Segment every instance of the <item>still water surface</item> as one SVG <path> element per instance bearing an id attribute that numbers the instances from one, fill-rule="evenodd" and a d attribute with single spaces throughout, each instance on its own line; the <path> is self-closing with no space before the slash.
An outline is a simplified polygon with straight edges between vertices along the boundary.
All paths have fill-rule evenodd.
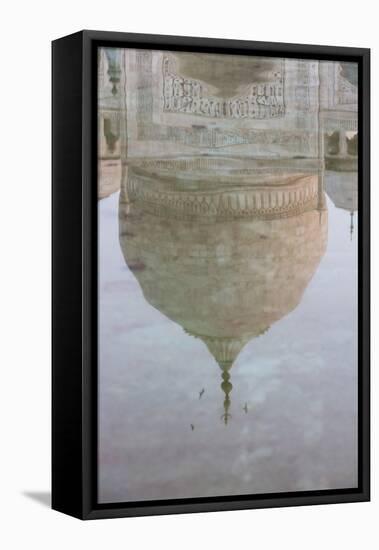
<path id="1" fill-rule="evenodd" d="M 357 486 L 357 213 L 351 230 L 351 217 L 343 202 L 349 202 L 349 189 L 344 188 L 344 174 L 327 173 L 325 190 L 331 189 L 323 212 L 308 212 L 283 220 L 230 221 L 201 224 L 193 221 L 165 220 L 126 205 L 121 191 L 99 201 L 99 502 L 113 502 L 345 488 Z"/>

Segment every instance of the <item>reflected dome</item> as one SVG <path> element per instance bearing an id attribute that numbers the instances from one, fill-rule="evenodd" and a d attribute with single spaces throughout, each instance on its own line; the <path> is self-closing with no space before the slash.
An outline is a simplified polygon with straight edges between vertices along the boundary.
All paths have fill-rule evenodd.
<path id="1" fill-rule="evenodd" d="M 326 172 L 325 177 L 325 184 L 326 192 L 336 207 L 342 209 L 346 210 L 349 212 L 355 212 L 358 208 L 358 172 Z"/>
<path id="2" fill-rule="evenodd" d="M 214 166 L 197 177 L 196 172 L 189 172 L 186 166 L 181 171 L 179 160 L 174 178 L 169 175 L 168 165 L 158 161 L 154 164 L 131 166 L 121 189 L 119 214 L 120 230 L 120 242 L 126 263 L 137 279 L 147 301 L 167 317 L 181 326 L 189 334 L 202 340 L 223 370 L 229 369 L 246 343 L 264 333 L 276 322 L 296 308 L 325 251 L 327 236 L 327 214 L 318 175 L 303 173 L 273 173 L 269 176 L 253 167 L 249 170 L 246 165 L 230 164 L 228 171 L 221 162 L 221 170 Z"/>
<path id="3" fill-rule="evenodd" d="M 354 229 L 354 214 L 358 209 L 358 172 L 326 172 L 325 177 L 325 186 L 327 194 L 337 208 L 345 210 L 350 213 L 350 239 L 352 240 Z"/>

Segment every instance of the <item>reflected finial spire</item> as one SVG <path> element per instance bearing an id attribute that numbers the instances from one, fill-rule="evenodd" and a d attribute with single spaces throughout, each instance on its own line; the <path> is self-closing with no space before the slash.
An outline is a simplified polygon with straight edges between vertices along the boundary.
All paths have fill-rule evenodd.
<path id="1" fill-rule="evenodd" d="M 354 213 L 352 210 L 350 213 L 350 239 L 352 242 L 354 227 Z"/>
<path id="2" fill-rule="evenodd" d="M 224 411 L 221 418 L 226 426 L 231 416 L 229 412 L 231 402 L 229 395 L 233 387 L 230 381 L 230 376 L 229 372 L 233 365 L 239 353 L 246 344 L 254 335 L 238 337 L 223 337 L 209 336 L 192 333 L 185 329 L 186 332 L 197 338 L 199 338 L 204 342 L 219 366 L 222 372 L 222 379 L 221 388 L 224 393 L 224 401 L 223 405 Z M 261 328 L 254 336 L 262 335 L 267 329 Z M 199 394 L 199 400 L 205 391 L 204 387 Z"/>
<path id="3" fill-rule="evenodd" d="M 229 395 L 233 387 L 230 381 L 230 377 L 229 370 L 232 366 L 230 365 L 223 368 L 222 377 L 223 381 L 221 384 L 221 388 L 225 395 L 224 402 L 223 407 L 224 405 L 224 414 L 220 417 L 224 420 L 224 424 L 227 425 L 229 418 L 231 418 L 231 414 L 229 412 L 231 401 Z"/>

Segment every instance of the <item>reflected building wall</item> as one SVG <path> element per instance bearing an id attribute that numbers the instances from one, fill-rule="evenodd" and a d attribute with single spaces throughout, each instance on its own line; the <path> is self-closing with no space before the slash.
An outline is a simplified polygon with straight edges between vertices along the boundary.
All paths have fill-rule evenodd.
<path id="1" fill-rule="evenodd" d="M 321 62 L 320 67 L 320 75 L 321 79 L 320 96 L 321 122 L 320 126 L 324 141 L 324 154 L 326 161 L 326 167 L 331 170 L 342 171 L 357 171 L 357 156 L 358 150 L 357 143 L 358 121 L 358 66 L 354 63 Z"/>
<path id="2" fill-rule="evenodd" d="M 119 188 L 123 173 L 126 179 L 126 165 L 144 158 L 192 157 L 221 158 L 245 157 L 251 160 L 270 160 L 271 168 L 284 166 L 288 160 L 301 159 L 304 170 L 309 165 L 323 171 L 325 160 L 328 169 L 357 171 L 357 64 L 243 56 L 226 57 L 219 55 L 108 48 L 100 48 L 99 53 L 99 119 L 98 123 L 99 147 L 100 198 Z"/>
<path id="3" fill-rule="evenodd" d="M 236 56 L 226 61 L 225 56 L 214 55 L 134 50 L 129 50 L 125 55 L 125 71 L 128 75 L 128 131 L 129 153 L 131 157 L 147 156 L 208 154 L 217 155 L 243 155 L 268 158 L 300 156 L 314 158 L 318 157 L 318 93 L 319 79 L 317 62 L 312 63 L 295 60 Z"/>

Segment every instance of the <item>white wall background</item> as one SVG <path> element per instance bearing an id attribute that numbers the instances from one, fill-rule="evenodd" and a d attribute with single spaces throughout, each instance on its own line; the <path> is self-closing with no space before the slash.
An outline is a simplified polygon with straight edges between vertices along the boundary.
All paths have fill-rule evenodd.
<path id="1" fill-rule="evenodd" d="M 114 0 L 13 1 L 2 3 L 1 28 L 0 203 L 0 269 L 1 369 L 0 400 L 0 524 L 0 545 L 7 550 L 15 548 L 61 549 L 69 547 L 151 549 L 237 548 L 292 549 L 377 548 L 378 498 L 378 457 L 376 375 L 373 361 L 373 502 L 366 503 L 283 509 L 82 522 L 55 512 L 26 494 L 36 493 L 45 500 L 50 484 L 50 131 L 50 41 L 83 28 L 148 33 L 192 35 L 257 40 L 371 47 L 373 91 L 378 91 L 378 67 L 379 35 L 375 5 L 371 0 L 341 1 L 319 0 L 313 3 L 302 0 L 273 0 L 266 2 L 192 0 L 188 2 L 167 0 L 133 2 Z M 378 203 L 378 123 L 375 96 L 373 92 L 372 132 L 373 282 L 378 275 L 378 256 L 376 242 L 379 222 L 374 213 Z M 377 350 L 375 332 L 378 321 L 378 287 L 373 284 L 373 352 Z"/>

